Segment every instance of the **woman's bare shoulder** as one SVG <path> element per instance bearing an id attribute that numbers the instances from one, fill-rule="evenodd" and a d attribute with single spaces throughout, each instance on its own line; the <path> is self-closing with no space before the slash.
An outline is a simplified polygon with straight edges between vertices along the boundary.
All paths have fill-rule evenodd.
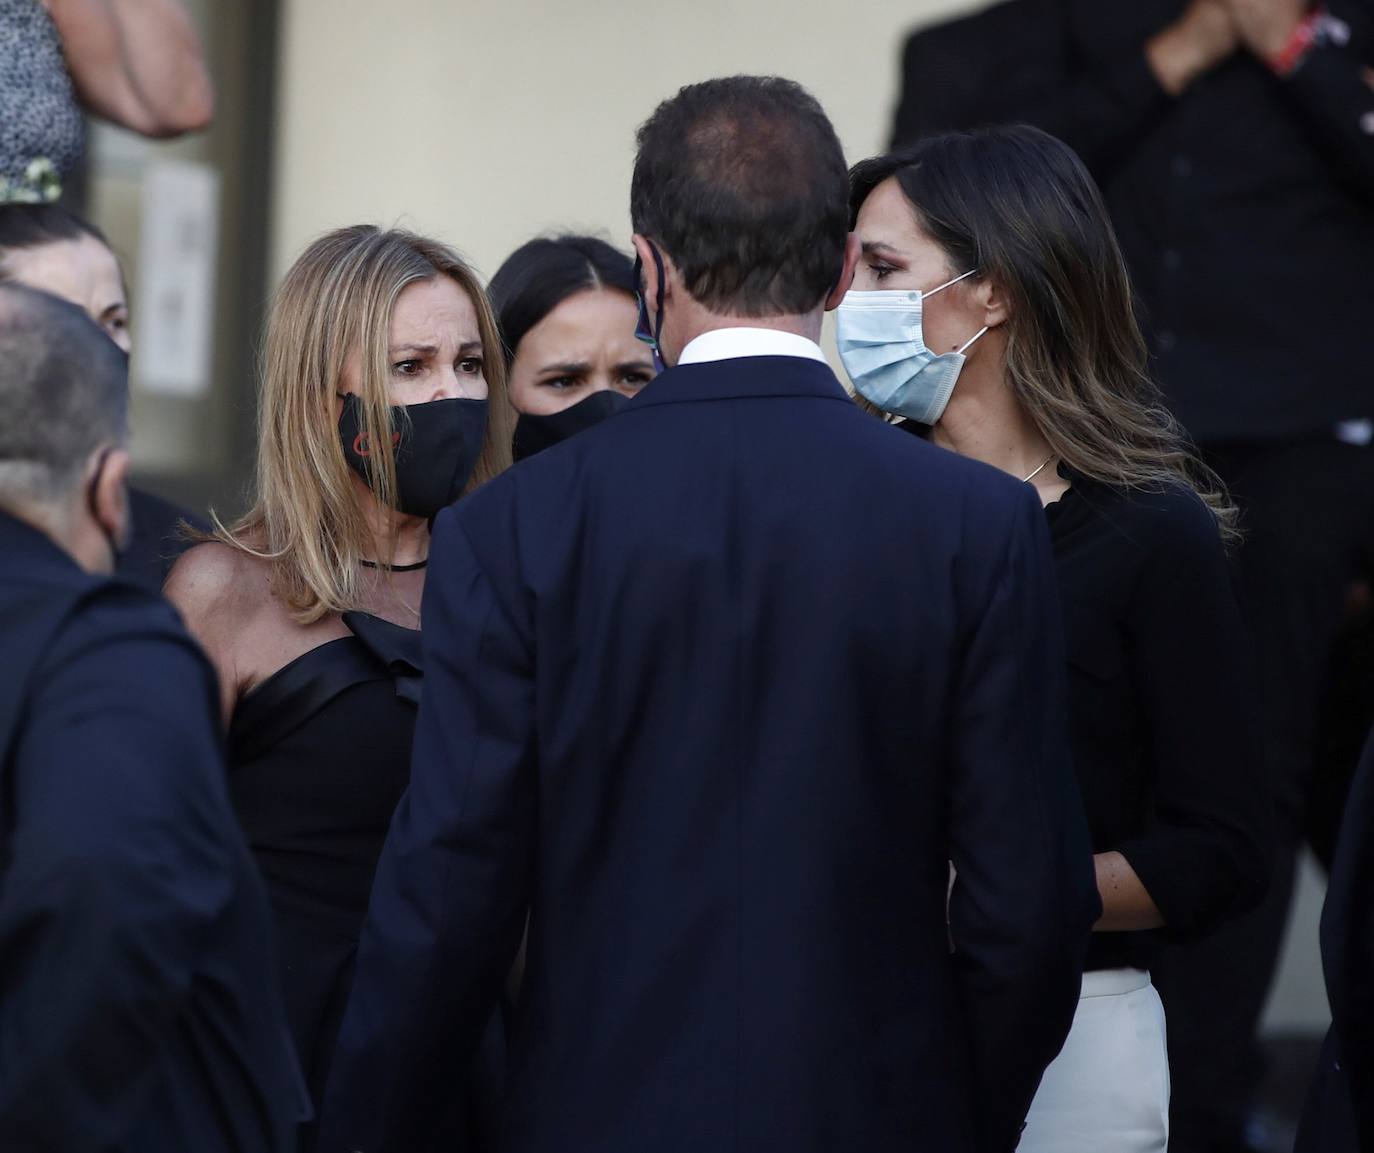
<path id="1" fill-rule="evenodd" d="M 267 561 L 221 541 L 208 541 L 191 547 L 175 562 L 164 587 L 164 594 L 181 612 L 196 632 L 215 621 L 241 624 L 260 609 L 269 596 L 270 565 Z"/>

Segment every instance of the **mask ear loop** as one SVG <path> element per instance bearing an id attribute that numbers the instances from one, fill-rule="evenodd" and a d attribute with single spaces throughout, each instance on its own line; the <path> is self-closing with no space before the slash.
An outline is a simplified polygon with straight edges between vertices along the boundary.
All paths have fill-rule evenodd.
<path id="1" fill-rule="evenodd" d="M 962 346 L 956 350 L 956 354 L 962 355 L 970 347 L 975 343 L 990 330 L 990 326 L 985 326 L 973 337 Z"/>
<path id="2" fill-rule="evenodd" d="M 952 286 L 972 276 L 976 273 L 977 269 L 972 269 L 967 272 L 941 285 L 922 294 L 925 297 L 929 297 L 939 293 Z"/>
<path id="3" fill-rule="evenodd" d="M 654 331 L 655 349 L 658 350 L 664 319 L 664 297 L 666 285 L 665 271 L 662 259 L 656 247 L 650 244 L 650 246 L 656 268 L 657 288 L 657 298 L 658 304 L 656 314 Z"/>
<path id="4" fill-rule="evenodd" d="M 661 257 L 656 246 L 649 245 L 655 264 L 658 295 L 657 315 L 652 321 L 649 317 L 646 302 L 642 291 L 637 292 L 639 315 L 635 334 L 637 339 L 649 346 L 652 351 L 656 371 L 661 373 L 665 368 L 660 348 L 660 340 L 664 319 L 663 297 L 665 289 L 665 271 Z M 642 260 L 637 255 L 634 270 L 635 281 L 639 285 L 643 269 Z"/>
<path id="5" fill-rule="evenodd" d="M 924 294 L 923 297 L 930 297 L 957 283 L 974 275 L 977 270 L 972 269 L 967 272 Z M 961 355 L 991 329 L 989 325 L 984 327 L 963 345 L 956 350 L 956 355 Z"/>

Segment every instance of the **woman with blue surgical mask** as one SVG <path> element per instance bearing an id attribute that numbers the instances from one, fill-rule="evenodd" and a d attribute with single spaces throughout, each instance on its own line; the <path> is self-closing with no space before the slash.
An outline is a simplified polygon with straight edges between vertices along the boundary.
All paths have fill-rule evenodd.
<path id="1" fill-rule="evenodd" d="M 1169 1079 L 1163 1009 L 1149 977 L 1165 941 L 1199 936 L 1259 902 L 1269 871 L 1268 799 L 1260 784 L 1248 710 L 1253 694 L 1243 625 L 1229 579 L 1226 545 L 1236 537 L 1236 514 L 1214 477 L 1193 455 L 1150 378 L 1122 256 L 1094 182 L 1069 148 L 1034 128 L 1002 128 L 930 138 L 903 152 L 861 163 L 851 173 L 851 209 L 864 260 L 837 317 L 838 350 L 859 396 L 906 430 L 1035 486 L 1045 506 L 1061 592 L 1069 693 L 1067 708 L 1104 911 L 1087 956 L 1080 1005 L 1064 1049 L 1047 1071 L 1027 1121 L 1018 1153 L 1164 1153 L 1168 1137 Z"/>

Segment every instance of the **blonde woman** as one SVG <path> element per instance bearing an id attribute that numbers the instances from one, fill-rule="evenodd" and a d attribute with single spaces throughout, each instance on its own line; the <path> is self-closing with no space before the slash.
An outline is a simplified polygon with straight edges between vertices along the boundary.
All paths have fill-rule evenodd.
<path id="1" fill-rule="evenodd" d="M 1229 577 L 1224 540 L 1235 536 L 1235 512 L 1211 474 L 1194 459 L 1150 378 L 1121 254 L 1094 182 L 1068 147 L 1034 128 L 1004 128 L 928 138 L 909 150 L 859 164 L 851 174 L 851 212 L 864 257 L 836 319 L 839 352 L 860 396 L 942 447 L 994 466 L 1034 487 L 1045 506 L 1062 607 L 1068 666 L 1070 735 L 1092 838 L 1103 913 L 1088 951 L 1078 1010 L 1062 1052 L 1044 1076 L 1017 1150 L 1021 1153 L 1163 1153 L 1168 1141 L 1169 1079 L 1163 1011 L 1149 976 L 1162 936 L 1196 936 L 1255 905 L 1264 891 L 1269 869 L 1268 803 L 1251 734 L 1247 639 Z"/>
<path id="2" fill-rule="evenodd" d="M 218 667 L 229 737 L 231 794 L 271 895 L 290 1023 L 312 1096 L 318 1106 L 352 976 L 352 966 L 375 866 L 394 807 L 406 787 L 421 664 L 418 630 L 432 516 L 508 465 L 514 414 L 505 396 L 504 365 L 492 312 L 474 275 L 450 248 L 411 233 L 358 226 L 330 233 L 311 245 L 286 275 L 269 318 L 261 396 L 256 501 L 246 515 L 181 557 L 165 590 Z"/>

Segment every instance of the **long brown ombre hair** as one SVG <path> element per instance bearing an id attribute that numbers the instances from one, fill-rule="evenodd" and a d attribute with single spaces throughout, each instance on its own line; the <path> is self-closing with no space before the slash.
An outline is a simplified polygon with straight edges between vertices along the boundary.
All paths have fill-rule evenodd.
<path id="1" fill-rule="evenodd" d="M 477 276 L 453 250 L 434 240 L 404 231 L 358 225 L 333 231 L 312 242 L 289 270 L 274 300 L 267 325 L 259 409 L 255 499 L 250 511 L 228 528 L 216 518 L 213 538 L 273 564 L 273 584 L 302 624 L 358 606 L 360 560 L 372 558 L 379 542 L 356 493 L 338 432 L 337 395 L 348 356 L 360 350 L 358 383 L 363 425 L 372 451 L 370 484 L 380 506 L 393 508 L 396 485 L 388 378 L 388 348 L 393 308 L 403 289 L 415 282 L 447 275 L 466 292 L 476 311 L 482 343 L 483 374 L 488 387 L 488 418 L 484 445 L 466 493 L 510 466 L 514 416 L 506 395 L 506 369 L 494 316 Z M 394 540 L 382 543 L 384 565 L 394 553 Z"/>
<path id="2" fill-rule="evenodd" d="M 1214 514 L 1224 539 L 1236 540 L 1238 514 L 1215 474 L 1198 458 L 1149 373 L 1147 348 L 1137 322 L 1127 269 L 1102 199 L 1086 168 L 1068 146 L 1036 128 L 1016 126 L 934 136 L 893 154 L 861 162 L 851 170 L 851 228 L 868 194 L 889 178 L 896 179 L 923 230 L 944 250 L 956 275 L 974 269 L 973 279 L 994 281 L 1008 297 L 1005 374 L 1014 394 L 1060 461 L 1087 478 L 1128 489 L 1151 490 L 1182 484 L 1194 490 Z"/>

